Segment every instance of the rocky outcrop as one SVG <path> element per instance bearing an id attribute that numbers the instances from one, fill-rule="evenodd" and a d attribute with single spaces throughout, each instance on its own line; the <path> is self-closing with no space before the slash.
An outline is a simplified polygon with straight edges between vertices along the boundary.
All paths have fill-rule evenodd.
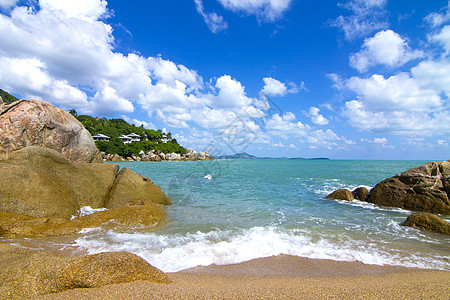
<path id="1" fill-rule="evenodd" d="M 379 183 L 367 193 L 367 189 L 361 187 L 354 190 L 351 198 L 348 190 L 338 190 L 327 196 L 326 199 L 334 199 L 349 200 L 353 198 L 382 206 L 395 207 L 413 211 L 418 211 L 448 215 L 450 214 L 450 161 L 431 162 L 396 175 Z"/>
<path id="2" fill-rule="evenodd" d="M 0 211 L 2 215 L 0 219 L 0 235 L 6 236 L 25 235 L 31 236 L 36 235 L 43 236 L 47 235 L 72 234 L 86 227 L 96 227 L 114 220 L 113 224 L 128 226 L 154 226 L 163 222 L 165 215 L 164 205 L 172 204 L 170 199 L 151 181 L 125 168 L 118 173 L 118 166 L 109 164 L 72 163 L 54 150 L 40 147 L 28 147 L 17 151 L 9 156 L 8 160 L 0 163 Z M 82 206 L 90 206 L 94 208 L 110 207 L 110 210 L 69 221 L 73 216 L 77 216 Z"/>
<path id="3" fill-rule="evenodd" d="M 0 104 L 0 130 L 2 137 L 0 140 L 0 159 L 5 159 L 13 152 L 28 146 L 39 146 L 49 148 L 55 150 L 63 155 L 72 162 L 101 162 L 101 157 L 89 132 L 85 129 L 81 123 L 68 113 L 48 103 L 35 100 L 22 100 L 7 104 Z"/>
<path id="4" fill-rule="evenodd" d="M 129 157 L 124 158 L 116 154 L 112 155 L 113 154 L 103 154 L 103 161 L 187 161 L 210 160 L 214 160 L 214 157 L 207 152 L 201 152 L 197 153 L 194 149 L 187 149 L 186 154 L 172 153 L 164 153 L 161 151 L 157 151 L 153 150 L 149 152 L 145 153 L 141 150 L 138 156 L 133 155 Z"/>
<path id="5" fill-rule="evenodd" d="M 10 247 L 0 252 L 0 294 L 0 299 L 35 299 L 44 294 L 56 293 L 75 288 L 94 288 L 112 284 L 126 283 L 139 280 L 166 284 L 170 282 L 166 274 L 152 266 L 139 256 L 125 252 L 102 253 L 91 255 L 72 257 L 58 257 L 43 251 L 28 250 L 14 247 Z"/>
<path id="6" fill-rule="evenodd" d="M 367 202 L 369 197 L 369 192 L 367 188 L 363 187 L 358 187 L 360 188 L 356 188 L 352 193 L 352 194 L 355 200 L 356 199 L 365 202 Z"/>
<path id="7" fill-rule="evenodd" d="M 354 200 L 354 198 L 351 191 L 347 189 L 340 189 L 333 192 L 324 198 L 327 198 L 325 199 L 343 200 L 350 201 Z"/>
<path id="8" fill-rule="evenodd" d="M 116 208 L 121 206 L 125 203 L 131 201 L 138 201 L 156 203 L 164 205 L 168 205 L 172 204 L 171 200 L 164 194 L 159 186 L 157 186 L 148 178 L 142 177 L 125 167 L 121 170 L 117 176 L 111 191 L 106 200 L 105 205 L 106 208 Z M 129 191 L 131 187 L 133 191 Z"/>
<path id="9" fill-rule="evenodd" d="M 432 162 L 406 171 L 385 180 L 376 185 L 370 192 L 369 198 L 368 202 L 383 206 L 396 207 L 414 211 L 420 211 L 438 214 L 450 214 L 450 161 Z"/>
<path id="10" fill-rule="evenodd" d="M 417 213 L 409 216 L 406 220 L 402 225 L 433 232 L 443 234 L 450 235 L 450 223 L 435 215 L 427 213 Z"/>

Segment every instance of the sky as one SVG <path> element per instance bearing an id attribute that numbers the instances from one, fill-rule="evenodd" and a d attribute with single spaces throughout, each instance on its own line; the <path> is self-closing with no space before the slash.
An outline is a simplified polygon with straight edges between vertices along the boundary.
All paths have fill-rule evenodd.
<path id="1" fill-rule="evenodd" d="M 37 0 L 0 0 L 0 88 L 20 98 L 47 101 L 65 110 L 74 109 L 80 114 L 111 118 L 122 118 L 131 123 L 147 128 L 168 130 L 183 146 L 217 155 L 245 152 L 259 156 L 284 157 L 327 157 L 335 159 L 399 159 L 450 160 L 450 0 L 344 0 L 340 1 L 284 0 Z"/>

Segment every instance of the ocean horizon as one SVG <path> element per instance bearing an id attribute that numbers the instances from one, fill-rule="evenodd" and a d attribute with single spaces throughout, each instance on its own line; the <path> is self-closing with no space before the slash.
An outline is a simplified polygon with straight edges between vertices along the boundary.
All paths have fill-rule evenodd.
<path id="1" fill-rule="evenodd" d="M 139 255 L 156 267 L 166 272 L 174 272 L 198 266 L 234 264 L 254 259 L 283 254 L 316 259 L 329 259 L 337 261 L 356 261 L 367 264 L 399 266 L 445 270 L 450 270 L 450 237 L 419 230 L 399 225 L 413 212 L 402 209 L 383 207 L 355 200 L 351 202 L 323 199 L 332 191 L 342 188 L 354 189 L 363 185 L 369 189 L 382 180 L 409 169 L 423 164 L 428 161 L 315 160 L 244 159 L 188 162 L 119 162 L 120 167 L 127 167 L 144 176 L 149 177 L 173 200 L 173 205 L 167 207 L 169 222 L 156 232 L 143 229 L 133 229 L 123 230 L 85 229 L 70 247 L 85 250 L 90 254 L 108 251 L 127 251 Z"/>

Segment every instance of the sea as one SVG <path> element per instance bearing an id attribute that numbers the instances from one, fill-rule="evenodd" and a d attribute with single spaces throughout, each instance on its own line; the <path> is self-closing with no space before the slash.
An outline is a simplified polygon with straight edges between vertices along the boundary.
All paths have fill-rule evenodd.
<path id="1" fill-rule="evenodd" d="M 270 159 L 221 159 L 213 161 L 173 162 L 119 162 L 120 167 L 127 167 L 156 183 L 173 200 L 173 205 L 167 207 L 168 221 L 157 231 L 138 229 L 130 229 L 123 231 L 96 228 L 86 229 L 67 247 L 84 250 L 91 254 L 107 251 L 127 251 L 137 254 L 156 267 L 166 272 L 174 272 L 199 266 L 234 264 L 254 259 L 284 254 L 314 259 L 329 259 L 337 261 L 356 261 L 366 264 L 400 266 L 445 270 L 450 270 L 450 237 L 402 226 L 401 223 L 413 212 L 402 209 L 383 207 L 355 200 L 351 202 L 324 199 L 328 194 L 337 189 L 346 188 L 352 190 L 361 186 L 371 189 L 380 181 L 411 168 L 427 163 L 426 161 Z M 441 216 L 448 221 L 450 216 Z"/>

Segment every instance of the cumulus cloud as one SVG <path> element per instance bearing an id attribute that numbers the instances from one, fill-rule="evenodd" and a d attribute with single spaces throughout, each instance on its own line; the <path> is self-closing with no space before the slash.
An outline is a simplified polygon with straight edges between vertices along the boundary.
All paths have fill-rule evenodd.
<path id="1" fill-rule="evenodd" d="M 447 6 L 441 9 L 439 12 L 435 12 L 431 13 L 425 17 L 425 21 L 426 21 L 433 27 L 437 27 L 449 21 L 450 21 L 450 1 L 449 1 Z"/>
<path id="2" fill-rule="evenodd" d="M 205 22 L 212 33 L 217 33 L 221 31 L 225 30 L 229 27 L 227 23 L 222 16 L 220 16 L 215 13 L 206 13 L 203 4 L 202 0 L 194 0 L 196 7 L 197 12 L 202 16 Z"/>
<path id="3" fill-rule="evenodd" d="M 385 30 L 377 33 L 374 37 L 365 39 L 364 43 L 360 52 L 359 52 L 350 56 L 350 65 L 355 68 L 360 72 L 365 72 L 371 67 L 380 64 L 392 67 L 397 67 L 402 65 L 411 60 L 419 58 L 424 55 L 422 51 L 416 50 L 411 50 L 406 41 L 398 34 L 391 30 Z"/>
<path id="4" fill-rule="evenodd" d="M 447 25 L 437 34 L 431 36 L 430 39 L 430 40 L 439 44 L 442 45 L 445 50 L 445 54 L 448 55 L 450 52 L 450 25 Z"/>
<path id="5" fill-rule="evenodd" d="M 319 125 L 327 125 L 329 122 L 329 120 L 324 117 L 322 116 L 324 115 L 319 114 L 320 110 L 319 108 L 315 107 L 310 107 L 309 111 L 309 115 L 311 118 L 311 120 L 314 124 Z"/>
<path id="6" fill-rule="evenodd" d="M 442 100 L 439 95 L 438 91 L 432 89 L 422 88 L 417 80 L 406 73 L 400 73 L 385 79 L 384 76 L 375 74 L 368 78 L 351 77 L 346 84 L 347 88 L 356 93 L 360 100 L 377 110 L 384 110 L 388 111 L 401 110 L 429 112 L 442 107 Z"/>
<path id="7" fill-rule="evenodd" d="M 292 0 L 217 0 L 227 9 L 236 12 L 242 12 L 248 15 L 255 15 L 258 19 L 260 21 L 272 22 L 282 17 L 285 11 L 287 11 L 290 7 Z"/>
<path id="8" fill-rule="evenodd" d="M 330 25 L 343 31 L 344 35 L 347 40 L 353 40 L 357 38 L 363 37 L 368 35 L 375 31 L 386 28 L 388 24 L 386 16 L 387 14 L 385 7 L 387 3 L 387 0 L 351 0 L 344 4 L 338 4 L 342 7 L 350 11 L 350 15 L 346 16 L 341 15 L 337 19 L 330 21 Z"/>
<path id="9" fill-rule="evenodd" d="M 261 92 L 262 93 L 268 96 L 284 96 L 287 94 L 294 93 L 298 93 L 299 89 L 294 83 L 289 83 L 288 86 L 286 84 L 279 81 L 271 77 L 264 77 L 263 80 L 265 84 Z M 300 88 L 301 89 L 305 89 L 303 81 L 302 84 Z"/>
<path id="10" fill-rule="evenodd" d="M 422 69 L 416 69 L 415 73 L 420 74 L 425 78 L 412 77 L 407 73 L 402 73 L 386 78 L 381 75 L 374 75 L 369 78 L 352 77 L 346 83 L 346 88 L 355 93 L 359 99 L 346 102 L 342 112 L 348 119 L 351 125 L 361 130 L 367 130 L 375 132 L 389 132 L 395 134 L 425 134 L 450 132 L 450 123 L 447 123 L 450 113 L 445 104 L 445 100 L 441 98 L 441 90 L 432 87 L 443 83 L 427 78 L 427 73 L 431 70 L 422 65 Z M 430 80 L 427 84 L 426 79 Z"/>

